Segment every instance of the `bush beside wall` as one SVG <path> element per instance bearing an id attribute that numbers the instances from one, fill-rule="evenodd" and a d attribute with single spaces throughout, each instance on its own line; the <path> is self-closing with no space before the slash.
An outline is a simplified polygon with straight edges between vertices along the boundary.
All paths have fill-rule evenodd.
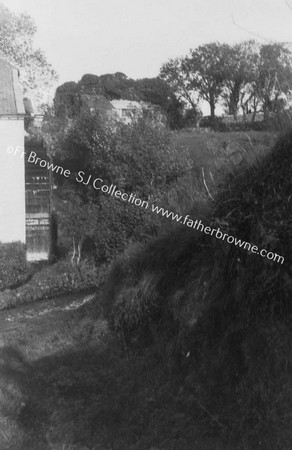
<path id="1" fill-rule="evenodd" d="M 26 245 L 20 242 L 6 243 L 0 243 L 0 290 L 17 285 L 19 283 L 23 282 L 27 276 L 26 251 L 25 246 Z"/>

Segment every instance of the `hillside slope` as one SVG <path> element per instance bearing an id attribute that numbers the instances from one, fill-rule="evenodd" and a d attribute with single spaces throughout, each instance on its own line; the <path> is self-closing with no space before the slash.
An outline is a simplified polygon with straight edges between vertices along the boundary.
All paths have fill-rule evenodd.
<path id="1" fill-rule="evenodd" d="M 278 141 L 272 152 L 261 161 L 252 165 L 242 173 L 238 171 L 229 176 L 212 212 L 204 225 L 213 227 L 282 256 L 286 259 L 283 264 L 265 258 L 182 225 L 177 230 L 142 247 L 132 247 L 113 266 L 104 290 L 105 303 L 111 311 L 112 326 L 131 351 L 140 354 L 159 354 L 171 380 L 179 379 L 178 404 L 184 403 L 185 425 L 179 431 L 185 435 L 191 426 L 189 406 L 195 404 L 205 411 L 206 429 L 230 444 L 235 449 L 277 449 L 288 450 L 292 445 L 291 421 L 292 391 L 291 363 L 292 313 L 291 309 L 292 289 L 292 132 Z"/>

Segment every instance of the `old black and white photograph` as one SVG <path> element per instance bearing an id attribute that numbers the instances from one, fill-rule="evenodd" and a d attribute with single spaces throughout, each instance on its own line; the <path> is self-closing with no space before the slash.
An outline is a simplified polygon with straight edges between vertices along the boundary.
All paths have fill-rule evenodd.
<path id="1" fill-rule="evenodd" d="M 292 0 L 0 0 L 0 450 L 292 450 Z"/>

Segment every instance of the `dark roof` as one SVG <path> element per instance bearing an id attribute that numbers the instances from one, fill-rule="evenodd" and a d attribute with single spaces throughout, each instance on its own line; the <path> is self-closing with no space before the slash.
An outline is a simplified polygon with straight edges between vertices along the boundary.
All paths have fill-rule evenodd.
<path id="1" fill-rule="evenodd" d="M 24 115 L 25 113 L 23 102 L 23 95 L 21 86 L 19 82 L 18 70 L 6 61 L 0 58 L 0 116 L 19 115 Z"/>

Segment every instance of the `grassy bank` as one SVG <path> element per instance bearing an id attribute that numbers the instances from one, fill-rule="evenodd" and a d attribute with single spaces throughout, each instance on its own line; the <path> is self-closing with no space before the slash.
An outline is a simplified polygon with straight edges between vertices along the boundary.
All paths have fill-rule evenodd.
<path id="1" fill-rule="evenodd" d="M 239 170 L 230 173 L 218 195 L 212 211 L 207 214 L 208 224 L 261 247 L 285 256 L 285 263 L 281 265 L 189 229 L 182 227 L 142 248 L 137 248 L 127 252 L 113 268 L 104 293 L 107 301 L 113 305 L 112 326 L 133 351 L 144 352 L 151 347 L 151 353 L 157 351 L 166 366 L 181 374 L 183 390 L 209 413 L 209 429 L 216 429 L 219 439 L 226 439 L 233 449 L 288 449 L 291 445 L 290 423 L 291 393 L 291 327 L 291 297 L 292 293 L 291 272 L 291 164 L 292 134 L 280 139 L 272 152 L 248 165 L 243 172 Z"/>
<path id="2" fill-rule="evenodd" d="M 189 149 L 192 158 L 195 166 L 204 167 L 213 167 L 215 163 L 219 163 L 227 157 L 234 159 L 238 158 L 242 153 L 247 154 L 256 151 L 263 154 L 272 148 L 279 134 L 275 132 L 259 131 L 250 131 L 244 132 L 240 131 L 234 132 L 221 132 L 207 131 L 202 129 L 193 131 L 182 131 L 174 133 L 175 142 L 179 147 Z"/>

